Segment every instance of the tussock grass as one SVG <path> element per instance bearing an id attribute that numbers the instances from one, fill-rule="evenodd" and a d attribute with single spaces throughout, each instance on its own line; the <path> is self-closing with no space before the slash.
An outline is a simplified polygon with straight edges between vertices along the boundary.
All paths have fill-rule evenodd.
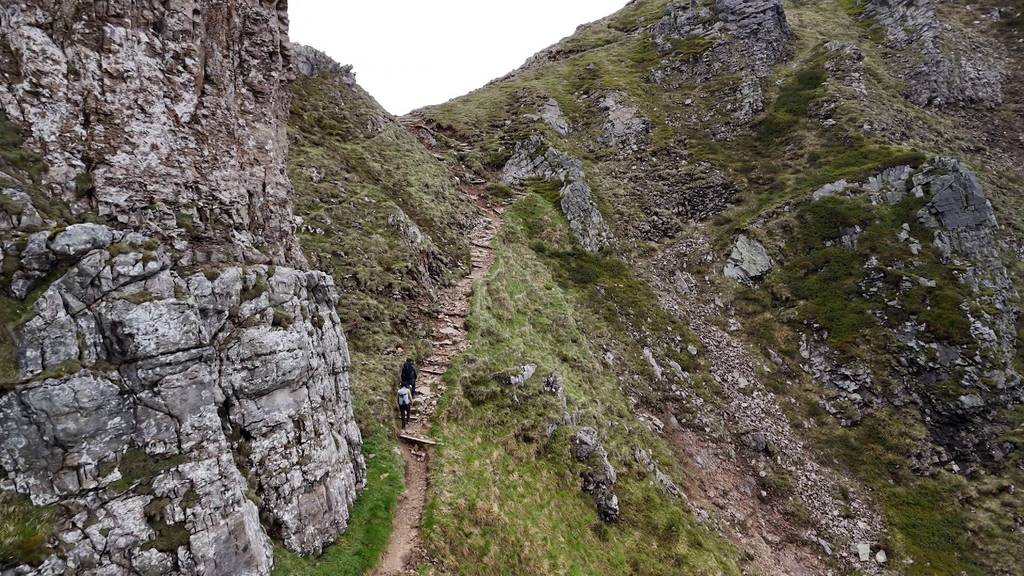
<path id="1" fill-rule="evenodd" d="M 35 506 L 24 496 L 6 491 L 0 491 L 0 530 L 0 569 L 17 566 L 22 564 L 39 565 L 48 555 L 47 542 L 54 530 L 54 513 L 51 508 Z"/>

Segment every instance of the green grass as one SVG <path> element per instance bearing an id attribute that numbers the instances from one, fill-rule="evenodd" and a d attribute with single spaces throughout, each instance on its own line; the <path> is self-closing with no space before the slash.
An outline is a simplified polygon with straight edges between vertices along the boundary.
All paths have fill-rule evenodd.
<path id="1" fill-rule="evenodd" d="M 543 97 L 555 97 L 575 129 L 567 139 L 547 135 L 563 150 L 582 158 L 597 195 L 615 195 L 615 217 L 639 208 L 635 192 L 652 183 L 644 173 L 590 145 L 601 122 L 587 98 L 608 88 L 624 91 L 654 124 L 659 143 L 674 145 L 685 137 L 688 160 L 709 162 L 738 184 L 738 205 L 702 227 L 724 252 L 737 231 L 752 228 L 764 232 L 780 255 L 779 269 L 760 290 L 739 289 L 733 303 L 748 335 L 797 361 L 799 337 L 814 322 L 824 326 L 842 353 L 870 364 L 878 391 L 888 391 L 892 327 L 910 319 L 924 324 L 935 340 L 951 344 L 969 343 L 965 305 L 975 298 L 958 280 L 956 266 L 942 263 L 930 245 L 932 234 L 917 223 L 918 200 L 877 208 L 859 200 L 831 199 L 811 205 L 809 195 L 820 186 L 837 180 L 860 181 L 890 166 L 919 166 L 927 155 L 884 139 L 884 126 L 909 127 L 899 141 L 926 151 L 931 146 L 964 153 L 959 141 L 945 139 L 947 122 L 906 105 L 877 54 L 881 31 L 864 15 L 861 1 L 787 3 L 796 57 L 762 85 L 768 107 L 747 133 L 724 139 L 712 132 L 702 106 L 721 86 L 735 86 L 735 77 L 695 86 L 673 86 L 671 93 L 642 81 L 660 58 L 646 37 L 617 38 L 603 30 L 573 45 L 588 49 L 490 85 L 452 103 L 426 110 L 439 127 L 475 145 L 471 156 L 487 169 L 499 170 L 517 141 L 543 128 L 514 120 Z M 498 379 L 526 360 L 567 375 L 571 407 L 577 399 L 598 422 L 608 413 L 624 418 L 592 353 L 608 348 L 624 359 L 619 386 L 631 390 L 629 374 L 643 372 L 643 362 L 617 343 L 624 334 L 644 339 L 649 319 L 631 311 L 657 309 L 614 256 L 581 254 L 561 237 L 556 188 L 530 182 L 529 196 L 516 202 L 496 265 L 482 285 L 471 318 L 474 346 L 452 376 L 439 430 L 446 438 L 435 483 L 439 489 L 426 518 L 431 545 L 446 572 L 459 573 L 467 565 L 482 573 L 640 573 L 653 568 L 617 548 L 623 542 L 611 537 L 613 551 L 581 559 L 577 556 L 595 534 L 604 541 L 616 530 L 583 521 L 589 502 L 566 503 L 574 497 L 573 476 L 559 468 L 565 445 L 560 432 L 548 441 L 541 432 L 558 409 L 528 390 L 507 390 Z M 1012 524 L 1020 509 L 1003 490 L 999 496 L 972 494 L 983 483 L 942 473 L 925 477 L 911 472 L 909 463 L 934 445 L 921 414 L 906 406 L 896 415 L 884 409 L 847 429 L 822 410 L 820 386 L 772 373 L 773 391 L 805 403 L 815 425 L 808 433 L 825 458 L 869 488 L 890 528 L 890 567 L 905 574 L 979 574 L 1001 563 L 1006 573 L 1020 573 L 1003 551 L 1020 548 L 1019 530 Z M 854 103 L 847 89 L 827 80 L 823 43 L 834 38 L 854 42 L 864 50 L 868 101 Z M 638 2 L 608 21 L 612 30 L 633 31 L 663 15 L 663 3 Z M 943 402 L 960 384 L 956 378 L 915 388 L 914 393 Z M 879 258 L 880 293 L 863 295 L 864 265 L 872 254 Z M 854 224 L 864 229 L 856 247 L 824 246 Z M 917 257 L 895 237 L 904 222 L 924 247 Z M 618 248 L 642 259 L 658 247 L 629 238 Z M 678 40 L 676 57 L 699 55 L 704 47 Z M 768 481 L 772 493 L 787 493 L 786 477 L 773 475 Z M 827 124 L 815 112 L 835 99 L 841 100 Z M 901 287 L 904 278 L 933 280 L 938 286 Z M 786 511 L 794 522 L 806 521 L 806 511 L 792 505 Z M 1013 478 L 1013 460 L 992 479 Z M 533 487 L 518 486 L 526 476 L 539 478 Z M 686 126 L 686 117 L 701 117 L 701 126 Z M 681 105 L 691 93 L 697 95 L 691 109 Z"/>
<path id="2" fill-rule="evenodd" d="M 790 237 L 786 244 L 787 258 L 775 280 L 780 284 L 778 305 L 797 304 L 800 321 L 817 323 L 828 331 L 830 344 L 847 354 L 870 349 L 880 352 L 884 339 L 869 336 L 883 330 L 873 311 L 885 311 L 893 325 L 905 319 L 915 318 L 925 323 L 933 337 L 949 344 L 970 345 L 969 320 L 962 306 L 970 299 L 969 289 L 961 284 L 951 268 L 941 263 L 938 255 L 930 245 L 924 245 L 917 256 L 912 255 L 908 246 L 895 239 L 903 223 L 912 224 L 911 236 L 926 242 L 932 232 L 918 223 L 915 214 L 924 201 L 908 197 L 895 206 L 873 206 L 862 198 L 830 197 L 803 205 L 783 233 Z M 865 266 L 871 256 L 878 260 L 882 277 L 873 281 L 882 291 L 865 294 Z M 855 248 L 837 244 L 842 230 L 860 227 L 862 231 Z M 916 286 L 905 293 L 901 284 L 906 277 L 921 277 L 935 282 L 935 287 Z"/>
<path id="3" fill-rule="evenodd" d="M 860 0 L 838 0 L 838 3 L 843 10 L 852 17 L 859 19 L 865 14 L 865 4 Z"/>
<path id="4" fill-rule="evenodd" d="M 659 20 L 665 13 L 668 0 L 638 0 L 628 4 L 621 10 L 608 19 L 609 28 L 625 32 L 632 32 L 641 27 L 653 24 Z"/>
<path id="5" fill-rule="evenodd" d="M 984 574 L 967 530 L 967 509 L 957 503 L 965 494 L 966 483 L 964 479 L 943 472 L 931 477 L 919 477 L 910 472 L 906 464 L 907 460 L 927 438 L 927 431 L 909 414 L 898 414 L 887 410 L 870 417 L 857 426 L 847 429 L 830 426 L 816 428 L 816 444 L 834 457 L 874 490 L 875 498 L 881 506 L 890 534 L 888 544 L 896 556 L 891 560 L 898 563 L 909 558 L 914 562 L 904 566 L 904 573 L 910 576 L 959 576 L 963 573 L 972 576 Z"/>
<path id="6" fill-rule="evenodd" d="M 820 44 L 807 48 L 789 72 L 780 73 L 781 81 L 766 109 L 755 122 L 749 134 L 741 134 L 727 143 L 713 141 L 704 135 L 693 135 L 690 146 L 697 157 L 732 171 L 746 180 L 746 191 L 736 208 L 719 216 L 727 225 L 722 236 L 730 238 L 762 214 L 794 200 L 801 201 L 822 185 L 844 179 L 851 181 L 861 180 L 886 168 L 901 165 L 920 166 L 926 156 L 915 150 L 889 144 L 861 130 L 858 115 L 841 106 L 833 115 L 834 125 L 826 126 L 810 115 L 816 104 L 836 97 L 829 92 L 828 75 L 824 67 L 826 56 Z"/>
<path id="7" fill-rule="evenodd" d="M 26 175 L 32 182 L 38 182 L 46 169 L 45 165 L 39 156 L 27 150 L 24 145 L 24 133 L 11 124 L 5 114 L 0 111 L 0 170 L 7 171 L 11 169 Z"/>
<path id="8" fill-rule="evenodd" d="M 447 375 L 448 391 L 439 407 L 434 433 L 444 442 L 435 454 L 431 478 L 433 490 L 424 518 L 424 538 L 438 571 L 449 574 L 737 574 L 736 551 L 714 532 L 699 524 L 683 504 L 666 497 L 632 459 L 632 446 L 650 447 L 667 470 L 677 473 L 669 450 L 654 435 L 626 424 L 636 421 L 621 387 L 651 381 L 650 372 L 639 353 L 639 339 L 651 339 L 657 356 L 667 349 L 645 332 L 646 320 L 634 322 L 628 299 L 608 290 L 632 290 L 644 297 L 644 288 L 617 259 L 573 253 L 568 228 L 556 207 L 542 193 L 533 193 L 517 201 L 505 214 L 506 224 L 496 243 L 496 262 L 475 292 L 469 324 L 472 346 Z M 572 427 L 562 427 L 548 438 L 549 423 L 561 420 L 561 408 L 554 396 L 540 392 L 542 378 L 553 371 L 564 377 L 570 411 L 579 411 L 580 422 L 616 430 L 604 443 L 620 476 L 615 488 L 623 510 L 620 521 L 609 526 L 599 521 L 592 500 L 579 490 L 579 467 L 568 453 Z M 523 385 L 510 387 L 504 377 L 529 361 L 538 365 L 537 375 Z M 607 349 L 617 358 L 615 370 L 607 370 L 601 357 Z M 653 302 L 645 299 L 639 305 L 653 315 Z M 621 305 L 611 316 L 605 306 Z"/>
<path id="9" fill-rule="evenodd" d="M 713 46 L 714 42 L 702 36 L 693 36 L 684 38 L 671 40 L 671 44 L 675 52 L 675 56 L 681 60 L 692 60 L 697 58 Z"/>
<path id="10" fill-rule="evenodd" d="M 403 487 L 401 462 L 392 449 L 392 442 L 389 438 L 380 435 L 367 439 L 364 445 L 364 454 L 367 459 L 367 487 L 360 494 L 351 511 L 348 530 L 318 558 L 305 558 L 288 551 L 279 545 L 275 546 L 275 564 L 272 576 L 356 576 L 368 573 L 376 564 L 388 542 L 391 530 L 393 513 Z"/>
<path id="11" fill-rule="evenodd" d="M 24 564 L 31 565 L 39 565 L 49 554 L 48 541 L 54 530 L 54 510 L 50 507 L 34 506 L 27 497 L 7 491 L 0 491 L 0 515 L 4 519 L 0 524 L 0 570 Z"/>
<path id="12" fill-rule="evenodd" d="M 780 142 L 798 135 L 799 129 L 806 120 L 811 104 L 824 96 L 823 84 L 827 78 L 823 57 L 818 57 L 802 67 L 790 78 L 782 84 L 778 95 L 769 109 L 760 122 L 755 133 L 758 143 L 763 146 L 777 146 Z"/>

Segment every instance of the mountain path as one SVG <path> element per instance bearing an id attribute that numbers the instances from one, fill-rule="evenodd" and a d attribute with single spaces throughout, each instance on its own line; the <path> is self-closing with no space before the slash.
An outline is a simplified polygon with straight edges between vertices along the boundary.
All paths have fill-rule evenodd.
<path id="1" fill-rule="evenodd" d="M 500 213 L 481 197 L 479 189 L 467 186 L 464 190 L 481 212 L 481 217 L 468 236 L 472 262 L 469 274 L 441 292 L 431 334 L 432 354 L 418 367 L 417 393 L 413 403 L 412 420 L 404 433 L 420 438 L 429 438 L 431 421 L 439 399 L 445 390 L 442 377 L 454 359 L 469 346 L 466 326 L 474 284 L 483 277 L 495 259 L 491 243 L 498 231 L 501 223 Z M 417 573 L 416 569 L 424 557 L 420 535 L 420 526 L 429 486 L 428 472 L 433 449 L 427 445 L 419 445 L 403 440 L 400 444 L 405 467 L 405 490 L 400 498 L 395 512 L 391 537 L 377 568 L 371 573 L 375 576 L 396 576 Z"/>

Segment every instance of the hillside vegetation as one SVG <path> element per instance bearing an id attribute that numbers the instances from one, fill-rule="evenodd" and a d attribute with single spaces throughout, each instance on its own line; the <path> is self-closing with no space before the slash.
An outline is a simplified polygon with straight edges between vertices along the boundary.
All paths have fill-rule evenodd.
<path id="1" fill-rule="evenodd" d="M 391 372 L 409 349 L 420 358 L 433 288 L 466 273 L 467 190 L 479 191 L 503 213 L 493 264 L 473 292 L 467 325 L 470 345 L 444 376 L 446 390 L 434 420 L 429 499 L 421 527 L 428 574 L 1023 574 L 1013 551 L 1024 547 L 1024 509 L 1014 487 L 1024 482 L 1024 394 L 1017 371 L 1024 363 L 1018 339 L 1020 190 L 1024 175 L 1020 141 L 1022 35 L 1019 8 L 986 1 L 970 8 L 921 2 L 841 0 L 676 2 L 633 0 L 621 11 L 584 27 L 506 76 L 449 103 L 420 110 L 396 123 L 339 70 L 302 77 L 294 88 L 290 174 L 299 194 L 303 247 L 313 263 L 332 271 L 345 296 L 339 308 L 352 339 L 362 426 L 387 431 Z M 318 562 L 281 557 L 280 574 L 360 573 L 386 537 L 356 528 Z M 378 462 L 356 515 L 390 511 L 397 491 L 386 433 L 368 447 Z M 610 238 L 594 250 L 590 238 Z"/>
<path id="2" fill-rule="evenodd" d="M 416 112 L 439 140 L 471 144 L 460 163 L 483 178 L 500 181 L 521 142 L 538 133 L 551 148 L 580 160 L 596 205 L 617 236 L 614 245 L 596 256 L 574 249 L 558 207 L 560 182 L 520 184 L 508 211 L 499 260 L 474 299 L 473 346 L 455 372 L 438 433 L 446 442 L 433 471 L 436 494 L 427 527 L 431 552 L 447 574 L 471 566 L 486 573 L 680 573 L 731 570 L 729 561 L 756 573 L 776 573 L 760 550 L 762 538 L 803 569 L 918 574 L 1020 574 L 1011 550 L 1020 548 L 1022 510 L 1010 487 L 1020 483 L 1020 379 L 1005 362 L 1015 362 L 1018 259 L 1010 248 L 1019 226 L 1020 149 L 1008 137 L 1019 124 L 1020 33 L 1013 8 L 994 5 L 979 13 L 942 5 L 936 18 L 979 44 L 1003 66 L 1002 101 L 918 105 L 901 82 L 898 48 L 886 39 L 886 17 L 872 4 L 823 0 L 785 3 L 787 29 L 772 46 L 772 29 L 762 26 L 756 39 L 717 30 L 673 39 L 668 29 L 746 9 L 759 14 L 775 3 L 706 3 L 707 13 L 686 21 L 688 7 L 639 0 L 532 58 L 524 67 L 454 102 Z M 701 559 L 718 537 L 663 527 L 671 504 L 630 492 L 627 482 L 658 485 L 633 456 L 637 446 L 649 450 L 694 502 L 707 504 L 712 517 L 735 518 L 745 505 L 715 492 L 745 485 L 707 486 L 693 470 L 694 449 L 671 442 L 677 435 L 710 443 L 764 490 L 754 510 L 781 521 L 771 528 L 720 529 L 737 552 Z M 937 175 L 949 155 L 977 176 L 994 207 L 1000 234 L 983 251 L 943 250 L 939 233 L 918 218 L 931 199 L 928 190 L 890 204 L 873 192 L 894 170 Z M 573 429 L 596 426 L 619 475 L 622 521 L 605 525 L 562 507 L 581 504 L 573 489 L 579 474 L 565 471 Z M 767 436 L 767 452 L 752 447 L 726 386 L 748 365 L 793 427 L 788 437 Z M 745 356 L 725 371 L 700 359 L 722 353 L 701 337 L 697 359 L 683 364 L 688 327 L 695 321 L 692 300 L 711 304 L 715 323 L 743 342 Z M 775 262 L 767 277 L 742 284 L 720 276 L 739 233 L 759 240 Z M 548 373 L 564 376 L 572 424 L 537 434 L 561 409 L 540 390 Z M 836 474 L 817 488 L 838 493 L 835 498 L 806 493 L 802 468 L 787 461 L 800 453 Z M 846 541 L 827 518 L 832 513 L 879 527 L 873 542 Z M 698 418 L 684 419 L 693 398 L 679 401 L 681 386 L 725 429 L 713 432 Z M 536 363 L 537 375 L 524 387 L 500 387 L 500 375 Z M 812 201 L 818 188 L 843 180 L 851 185 L 835 197 Z M 1001 345 L 979 340 L 978 323 L 995 328 Z M 676 331 L 681 336 L 675 350 L 650 343 Z M 669 359 L 683 366 L 685 382 L 667 375 Z M 656 376 L 642 354 L 646 347 L 666 374 Z M 667 540 L 634 536 L 655 525 L 655 535 L 680 534 Z M 681 525 L 692 523 L 693 506 L 679 505 Z M 869 545 L 869 561 L 860 561 L 858 543 Z M 797 453 L 778 446 L 803 442 Z M 750 63 L 778 58 L 765 69 Z M 963 360 L 946 365 L 947 352 Z"/>

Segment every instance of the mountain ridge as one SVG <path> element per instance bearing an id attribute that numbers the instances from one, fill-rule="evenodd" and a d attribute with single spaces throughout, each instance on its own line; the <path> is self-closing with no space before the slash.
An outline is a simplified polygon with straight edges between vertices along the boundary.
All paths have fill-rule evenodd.
<path id="1" fill-rule="evenodd" d="M 404 459 L 406 485 L 427 486 L 412 548 L 388 554 L 388 567 L 437 574 L 1021 574 L 1014 551 L 1024 545 L 1024 510 L 1014 488 L 1024 481 L 1024 359 L 1020 327 L 1022 139 L 1021 9 L 989 0 L 968 6 L 928 0 L 635 0 L 528 59 L 522 67 L 466 95 L 396 119 L 358 86 L 352 72 L 314 49 L 283 42 L 286 5 L 236 1 L 240 21 L 265 27 L 275 57 L 251 63 L 270 72 L 248 84 L 272 123 L 262 127 L 284 203 L 265 213 L 255 193 L 249 221 L 218 209 L 189 211 L 189 195 L 168 194 L 159 178 L 139 178 L 124 204 L 110 200 L 122 189 L 99 154 L 55 163 L 81 149 L 26 132 L 18 85 L 53 72 L 23 60 L 21 27 L 0 25 L 0 169 L 4 174 L 4 358 L 10 382 L 0 386 L 0 507 L 24 526 L 21 541 L 0 534 L 0 571 L 7 575 L 99 570 L 115 573 L 377 574 L 399 503 Z M 428 433 L 441 444 L 432 450 L 395 450 L 392 392 L 396 367 L 408 356 L 424 362 L 456 344 L 462 352 L 432 369 Z M 55 413 L 58 432 L 76 429 L 84 459 L 65 459 L 90 486 L 52 506 L 27 468 L 47 439 L 22 422 Z M 97 418 L 137 401 L 141 410 L 197 411 L 210 417 L 165 445 L 157 414 L 133 431 L 92 427 Z M 186 377 L 208 363 L 177 350 L 186 322 L 158 318 L 179 313 L 213 326 L 214 377 Z M 204 455 L 216 459 L 237 499 L 185 488 L 202 463 L 188 433 L 208 434 Z M 168 12 L 153 32 L 125 28 L 152 43 L 179 24 L 184 47 L 220 22 L 210 11 L 207 30 Z M 494 263 L 476 267 L 481 204 L 502 224 L 486 244 Z M 266 219 L 290 240 L 263 249 L 251 232 Z M 173 226 L 158 226 L 136 210 L 180 210 Z M 57 411 L 65 390 L 102 400 Z M 234 501 L 243 511 L 241 525 L 216 516 Z M 116 7 L 102 14 L 114 27 L 135 21 Z M 206 79 L 200 98 L 222 97 L 216 80 Z M 332 456 L 329 439 L 341 437 L 349 455 Z M 193 564 L 204 549 L 219 555 L 213 565 Z M 35 6 L 29 29 L 45 21 L 46 7 Z M 201 192 L 199 207 L 231 201 Z M 87 167 L 82 177 L 46 164 Z M 451 314 L 453 289 L 465 310 Z"/>

